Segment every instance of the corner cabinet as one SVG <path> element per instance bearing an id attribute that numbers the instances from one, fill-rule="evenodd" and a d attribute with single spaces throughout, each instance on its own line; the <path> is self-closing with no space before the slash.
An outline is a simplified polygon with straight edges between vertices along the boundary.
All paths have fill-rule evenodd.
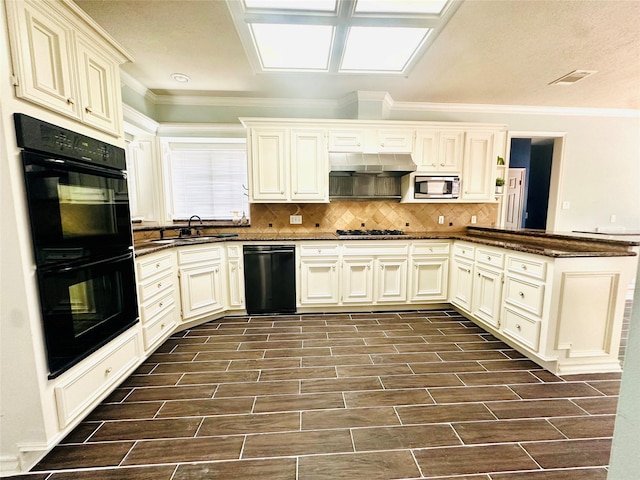
<path id="1" fill-rule="evenodd" d="M 80 9 L 71 2 L 46 2 L 25 0 L 6 2 L 13 67 L 13 81 L 17 97 L 31 102 L 118 137 L 122 136 L 122 119 L 119 65 L 133 59 Z"/>
<path id="2" fill-rule="evenodd" d="M 278 126 L 276 127 L 257 126 L 248 128 L 249 184 L 249 202 L 258 203 L 297 202 L 312 203 L 325 203 L 329 202 L 328 189 L 328 154 L 326 146 L 326 131 L 322 129 Z"/>

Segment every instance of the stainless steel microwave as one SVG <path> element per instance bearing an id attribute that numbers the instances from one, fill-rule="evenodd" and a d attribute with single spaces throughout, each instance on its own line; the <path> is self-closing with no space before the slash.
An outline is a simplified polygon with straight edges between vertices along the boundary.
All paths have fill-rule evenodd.
<path id="1" fill-rule="evenodd" d="M 455 199 L 459 197 L 460 189 L 460 180 L 459 176 L 414 176 L 414 199 L 424 199 L 428 198 L 435 199 Z"/>

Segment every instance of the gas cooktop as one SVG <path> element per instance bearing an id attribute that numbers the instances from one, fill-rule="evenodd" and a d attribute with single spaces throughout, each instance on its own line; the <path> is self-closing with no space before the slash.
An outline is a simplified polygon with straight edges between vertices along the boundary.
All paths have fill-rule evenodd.
<path id="1" fill-rule="evenodd" d="M 361 229 L 341 230 L 336 230 L 337 235 L 342 236 L 392 236 L 405 235 L 405 232 L 400 230 L 391 230 L 387 229 L 381 230 L 377 229 L 367 230 Z"/>

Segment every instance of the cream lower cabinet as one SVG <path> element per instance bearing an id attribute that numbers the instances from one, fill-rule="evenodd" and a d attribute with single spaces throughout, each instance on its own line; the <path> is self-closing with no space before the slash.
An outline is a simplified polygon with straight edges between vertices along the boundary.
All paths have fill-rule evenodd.
<path id="1" fill-rule="evenodd" d="M 500 327 L 500 316 L 502 304 L 503 280 L 504 276 L 503 269 L 505 254 L 500 250 L 483 247 L 476 247 L 475 252 L 475 258 L 472 299 L 471 304 L 471 313 L 477 318 L 484 323 L 495 328 Z"/>
<path id="2" fill-rule="evenodd" d="M 471 245 L 460 242 L 455 242 L 453 246 L 452 262 L 450 276 L 450 299 L 451 303 L 467 312 L 471 313 L 472 304 L 474 265 L 475 247 Z"/>
<path id="3" fill-rule="evenodd" d="M 224 269 L 224 261 L 223 246 L 214 246 L 209 245 L 202 246 L 181 247 L 178 252 L 178 261 L 183 322 L 202 318 L 223 311 L 226 305 L 225 294 L 225 285 L 227 278 Z"/>
<path id="4" fill-rule="evenodd" d="M 419 303 L 435 301 L 446 301 L 448 290 L 449 256 L 450 246 L 449 242 L 413 242 L 411 248 L 409 271 L 409 302 L 414 303 Z"/>
<path id="5" fill-rule="evenodd" d="M 226 249 L 227 259 L 227 289 L 228 293 L 227 304 L 228 308 L 233 310 L 245 308 L 244 281 L 243 252 L 242 245 L 236 244 L 234 245 L 227 245 Z"/>
<path id="6" fill-rule="evenodd" d="M 405 242 L 386 241 L 382 242 L 360 242 L 354 241 L 343 244 L 341 295 L 341 304 L 370 304 L 403 303 L 407 301 L 407 272 L 409 243 Z"/>
<path id="7" fill-rule="evenodd" d="M 306 244 L 298 246 L 299 261 L 298 291 L 299 295 L 298 302 L 300 306 L 331 305 L 339 305 L 339 283 L 340 275 L 339 248 L 338 244 L 328 243 L 320 243 L 318 244 Z"/>
<path id="8" fill-rule="evenodd" d="M 180 303 L 176 270 L 176 254 L 173 249 L 142 257 L 136 260 L 136 270 L 140 316 L 142 326 L 144 347 L 146 352 L 150 352 L 170 335 L 180 320 Z"/>

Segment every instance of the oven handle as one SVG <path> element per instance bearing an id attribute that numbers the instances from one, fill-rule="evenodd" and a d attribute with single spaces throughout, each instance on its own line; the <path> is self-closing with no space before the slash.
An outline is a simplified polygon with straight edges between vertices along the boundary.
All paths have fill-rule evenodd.
<path id="1" fill-rule="evenodd" d="M 52 166 L 57 169 L 82 173 L 87 173 L 101 176 L 126 180 L 127 178 L 126 170 L 120 170 L 102 167 L 95 165 L 89 165 L 71 160 L 47 157 L 41 157 L 39 158 L 31 156 L 29 158 L 29 163 L 36 163 L 42 165 Z"/>
<path id="2" fill-rule="evenodd" d="M 69 273 L 73 271 L 78 270 L 85 268 L 106 264 L 115 263 L 133 258 L 133 252 L 129 252 L 125 254 L 89 262 L 71 265 L 66 265 L 62 267 L 46 269 L 46 273 Z"/>

